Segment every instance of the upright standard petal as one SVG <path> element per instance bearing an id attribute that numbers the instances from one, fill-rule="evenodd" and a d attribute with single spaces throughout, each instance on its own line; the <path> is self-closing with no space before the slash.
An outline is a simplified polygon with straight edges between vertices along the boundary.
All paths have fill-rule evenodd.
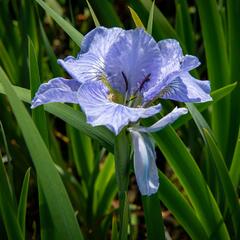
<path id="1" fill-rule="evenodd" d="M 125 30 L 122 29 L 117 27 L 109 28 L 101 27 L 97 27 L 85 35 L 85 36 L 81 44 L 81 49 L 80 54 L 87 53 L 85 52 L 90 52 L 96 55 L 99 55 L 104 58 L 112 46 L 117 40 L 121 32 Z"/>
<path id="2" fill-rule="evenodd" d="M 139 188 L 142 195 L 148 195 L 148 196 L 157 192 L 159 186 L 159 182 L 158 171 L 156 164 L 156 156 L 154 144 L 149 136 L 145 133 L 141 133 L 137 131 L 131 130 L 130 131 L 130 132 L 132 139 L 134 150 L 134 169 L 137 182 Z"/>
<path id="3" fill-rule="evenodd" d="M 162 118 L 150 127 L 146 127 L 138 126 L 130 128 L 130 130 L 133 130 L 141 132 L 155 132 L 159 131 L 164 128 L 168 125 L 173 123 L 174 122 L 181 116 L 187 114 L 188 110 L 185 108 L 179 108 L 175 107 L 174 110 Z"/>
<path id="4" fill-rule="evenodd" d="M 74 103 L 78 103 L 77 94 L 77 92 L 81 84 L 77 81 L 73 79 L 74 80 L 70 80 L 62 78 L 56 78 L 51 80 L 47 83 L 41 84 L 32 101 L 32 105 L 31 108 L 34 108 L 40 105 L 52 102 L 63 102 Z"/>
<path id="5" fill-rule="evenodd" d="M 93 126 L 105 125 L 107 127 L 117 135 L 121 130 L 125 126 L 130 122 L 136 122 L 140 118 L 146 118 L 156 114 L 161 110 L 161 104 L 152 107 L 146 108 L 132 108 L 119 104 L 115 103 L 111 101 L 113 97 L 106 86 L 100 81 L 92 81 L 84 83 L 79 89 L 78 94 L 78 101 L 80 106 L 85 113 L 87 118 L 87 122 Z"/>
<path id="6" fill-rule="evenodd" d="M 180 68 L 181 62 L 183 58 L 183 54 L 182 50 L 178 41 L 174 39 L 168 39 L 160 41 L 159 40 L 158 44 L 160 51 L 162 62 L 161 69 L 161 73 L 165 76 L 171 72 L 176 71 L 178 71 Z"/>
<path id="7" fill-rule="evenodd" d="M 158 46 L 154 39 L 142 29 L 135 29 L 122 32 L 119 37 L 117 41 L 113 44 L 108 53 L 106 57 L 106 72 L 108 80 L 112 86 L 112 87 L 123 94 L 127 92 L 129 96 L 137 91 L 139 92 L 143 91 L 147 88 L 150 83 L 152 83 L 158 79 L 160 70 L 159 66 L 161 65 L 160 51 Z"/>

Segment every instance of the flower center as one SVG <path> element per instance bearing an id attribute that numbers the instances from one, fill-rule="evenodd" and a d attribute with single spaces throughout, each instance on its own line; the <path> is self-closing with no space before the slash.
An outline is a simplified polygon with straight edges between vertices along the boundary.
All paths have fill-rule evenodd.
<path id="1" fill-rule="evenodd" d="M 108 89 L 109 90 L 108 99 L 113 102 L 125 105 L 131 107 L 138 107 L 142 105 L 142 91 L 144 91 L 144 87 L 147 82 L 150 81 L 151 73 L 148 73 L 138 84 L 138 86 L 136 90 L 132 93 L 130 93 L 131 89 L 129 89 L 129 81 L 125 73 L 122 70 L 121 74 L 124 81 L 125 87 L 125 94 L 122 94 L 112 87 L 110 83 L 108 81 L 106 76 L 104 75 L 101 76 L 101 80 Z"/>

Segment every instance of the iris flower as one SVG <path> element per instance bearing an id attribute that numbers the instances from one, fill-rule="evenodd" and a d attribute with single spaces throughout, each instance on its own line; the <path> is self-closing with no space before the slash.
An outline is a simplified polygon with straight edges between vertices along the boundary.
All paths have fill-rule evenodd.
<path id="1" fill-rule="evenodd" d="M 158 131 L 174 121 L 182 115 L 187 113 L 187 108 L 176 108 L 153 125 L 149 127 L 143 127 L 139 125 L 139 119 L 150 117 L 160 112 L 162 108 L 161 104 L 151 106 L 156 98 L 169 99 L 182 102 L 205 102 L 211 100 L 209 81 L 201 81 L 192 77 L 188 72 L 200 65 L 198 58 L 190 55 L 184 55 L 178 42 L 173 39 L 164 40 L 157 42 L 147 33 L 143 29 L 125 30 L 118 28 L 111 28 L 97 27 L 85 36 L 81 45 L 81 50 L 76 58 L 70 56 L 58 62 L 73 79 L 69 80 L 59 77 L 41 85 L 32 101 L 32 108 L 51 102 L 65 102 L 79 104 L 86 116 L 87 122 L 93 126 L 104 125 L 116 135 L 127 126 L 132 138 L 134 153 L 134 169 L 138 185 L 142 195 L 150 195 L 156 192 L 159 186 L 158 172 L 155 160 L 156 158 L 154 144 L 147 133 Z"/>

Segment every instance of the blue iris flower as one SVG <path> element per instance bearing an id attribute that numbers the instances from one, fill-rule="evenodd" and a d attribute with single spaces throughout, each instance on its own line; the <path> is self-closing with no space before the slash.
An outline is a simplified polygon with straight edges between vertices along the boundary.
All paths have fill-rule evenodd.
<path id="1" fill-rule="evenodd" d="M 126 125 L 132 137 L 134 152 L 134 169 L 139 188 L 142 195 L 150 195 L 156 192 L 159 186 L 158 173 L 155 161 L 156 157 L 153 142 L 147 133 L 158 131 L 174 121 L 182 115 L 187 113 L 187 108 L 177 108 L 150 127 L 142 127 L 137 123 L 140 118 L 147 118 L 156 114 L 162 110 L 161 104 L 150 106 L 156 98 L 169 99 L 182 102 L 205 102 L 211 100 L 209 81 L 201 81 L 192 77 L 188 72 L 200 65 L 198 58 L 190 55 L 183 55 L 182 50 L 178 42 L 173 39 L 164 40 L 157 42 L 147 33 L 143 29 L 125 30 L 118 28 L 111 28 L 97 27 L 86 35 L 81 45 L 81 50 L 77 58 L 69 57 L 58 62 L 68 73 L 73 79 L 55 78 L 40 86 L 32 102 L 32 108 L 51 102 L 66 102 L 79 104 L 81 108 L 86 114 L 87 122 L 93 126 L 104 125 L 117 135 Z"/>

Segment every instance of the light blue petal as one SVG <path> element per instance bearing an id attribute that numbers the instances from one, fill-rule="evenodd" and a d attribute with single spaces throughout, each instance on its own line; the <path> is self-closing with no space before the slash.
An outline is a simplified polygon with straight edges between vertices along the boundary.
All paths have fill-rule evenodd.
<path id="1" fill-rule="evenodd" d="M 181 66 L 181 70 L 185 72 L 191 71 L 191 70 L 196 68 L 201 64 L 198 58 L 194 56 L 190 55 L 185 55 L 182 61 Z"/>
<path id="2" fill-rule="evenodd" d="M 156 84 L 142 95 L 145 103 L 150 101 L 157 97 L 162 97 L 162 95 L 167 96 L 165 93 L 172 92 L 177 91 L 177 88 L 185 88 L 186 85 L 180 86 L 181 81 L 177 82 L 180 84 L 176 84 L 176 79 L 181 75 L 188 74 L 188 70 L 189 71 L 199 66 L 200 62 L 197 57 L 190 55 L 183 56 L 182 50 L 180 46 L 179 42 L 173 39 L 167 39 L 159 42 L 158 44 L 161 54 L 162 61 L 161 70 L 161 74 Z M 200 93 L 197 93 L 196 99 L 198 99 L 198 95 L 202 93 L 200 86 Z M 188 94 L 185 90 L 181 95 Z M 195 84 L 197 82 L 193 82 L 193 86 Z M 185 96 L 185 100 L 189 97 Z M 193 97 L 190 101 L 193 101 Z M 204 99 L 200 101 L 205 101 Z"/>
<path id="3" fill-rule="evenodd" d="M 198 80 L 192 77 L 189 73 L 185 72 L 186 73 L 182 73 L 168 84 L 165 88 L 162 89 L 160 93 L 160 97 L 164 99 L 169 99 L 182 102 L 193 102 L 197 103 L 211 101 L 212 99 L 210 95 L 211 88 L 210 87 L 210 82 L 208 81 L 204 81 Z"/>
<path id="4" fill-rule="evenodd" d="M 130 132 L 132 139 L 134 150 L 134 169 L 137 182 L 140 191 L 142 195 L 148 195 L 148 196 L 157 192 L 159 186 L 159 182 L 158 171 L 156 164 L 156 156 L 154 144 L 149 136 L 145 133 L 139 133 L 141 132 L 131 130 Z"/>
<path id="5" fill-rule="evenodd" d="M 77 58 L 70 56 L 63 60 L 59 59 L 58 62 L 68 73 L 71 77 L 81 82 L 84 82 L 88 80 L 99 80 L 105 73 L 105 61 L 106 55 L 111 47 L 116 41 L 119 35 L 124 29 L 118 28 L 112 28 L 108 29 L 104 27 L 98 27 L 93 30 L 87 34 L 84 38 L 82 42 L 81 48 L 81 52 L 78 54 Z"/>
<path id="6" fill-rule="evenodd" d="M 106 55 L 113 43 L 115 43 L 118 38 L 120 33 L 125 30 L 115 27 L 111 28 L 99 27 L 97 27 L 85 35 L 85 36 L 81 44 L 81 50 L 80 54 L 87 53 L 85 52 L 90 52 L 96 55 L 96 56 L 100 56 L 104 59 Z"/>
<path id="7" fill-rule="evenodd" d="M 66 58 L 63 60 L 59 59 L 58 62 L 68 73 L 71 77 L 77 80 L 82 83 L 89 80 L 99 80 L 104 73 L 104 69 L 105 65 L 104 60 L 99 56 L 95 55 L 91 53 L 88 53 L 80 55 L 76 58 L 70 56 Z"/>
<path id="8" fill-rule="evenodd" d="M 173 123 L 174 122 L 181 116 L 187 114 L 188 110 L 185 108 L 179 108 L 175 107 L 174 110 L 162 118 L 154 124 L 153 125 L 149 127 L 145 127 L 137 126 L 130 129 L 130 130 L 132 129 L 141 132 L 156 132 L 164 128 L 168 125 Z"/>
<path id="9" fill-rule="evenodd" d="M 158 43 L 162 60 L 161 71 L 162 76 L 161 79 L 163 79 L 169 74 L 172 72 L 177 71 L 179 71 L 183 57 L 183 55 L 182 50 L 178 41 L 174 39 L 168 39 L 160 41 Z"/>
<path id="10" fill-rule="evenodd" d="M 31 108 L 34 108 L 40 105 L 52 102 L 63 102 L 74 103 L 78 103 L 77 96 L 77 92 L 81 84 L 78 81 L 74 80 L 70 80 L 62 78 L 54 78 L 47 83 L 41 84 L 32 101 L 32 105 Z"/>
<path id="11" fill-rule="evenodd" d="M 161 110 L 161 104 L 152 107 L 146 108 L 132 108 L 121 105 L 110 101 L 111 96 L 108 89 L 104 85 L 101 81 L 92 81 L 84 83 L 79 89 L 78 94 L 78 100 L 80 105 L 82 109 L 85 113 L 87 118 L 87 122 L 93 126 L 104 125 L 112 131 L 117 135 L 121 130 L 125 126 L 130 122 L 136 122 L 140 118 L 146 118 L 156 114 Z"/>
<path id="12" fill-rule="evenodd" d="M 200 62 L 198 58 L 194 56 L 190 55 L 183 55 L 182 49 L 178 41 L 174 39 L 168 39 L 160 41 L 159 40 L 158 44 L 161 54 L 162 60 L 162 64 L 161 69 L 162 77 L 160 78 L 164 79 L 165 77 L 173 72 L 178 72 L 187 71 L 187 72 L 199 66 Z"/>
<path id="13" fill-rule="evenodd" d="M 149 85 L 153 86 L 159 77 L 160 71 L 161 62 L 160 51 L 157 44 L 153 38 L 147 33 L 142 29 L 135 29 L 122 32 L 119 37 L 117 41 L 113 44 L 108 53 L 106 57 L 106 71 L 108 79 L 112 86 L 114 88 L 123 94 L 127 91 L 129 96 L 139 89 L 140 90 L 144 91 L 149 88 Z M 125 75 L 125 80 L 123 75 Z"/>

